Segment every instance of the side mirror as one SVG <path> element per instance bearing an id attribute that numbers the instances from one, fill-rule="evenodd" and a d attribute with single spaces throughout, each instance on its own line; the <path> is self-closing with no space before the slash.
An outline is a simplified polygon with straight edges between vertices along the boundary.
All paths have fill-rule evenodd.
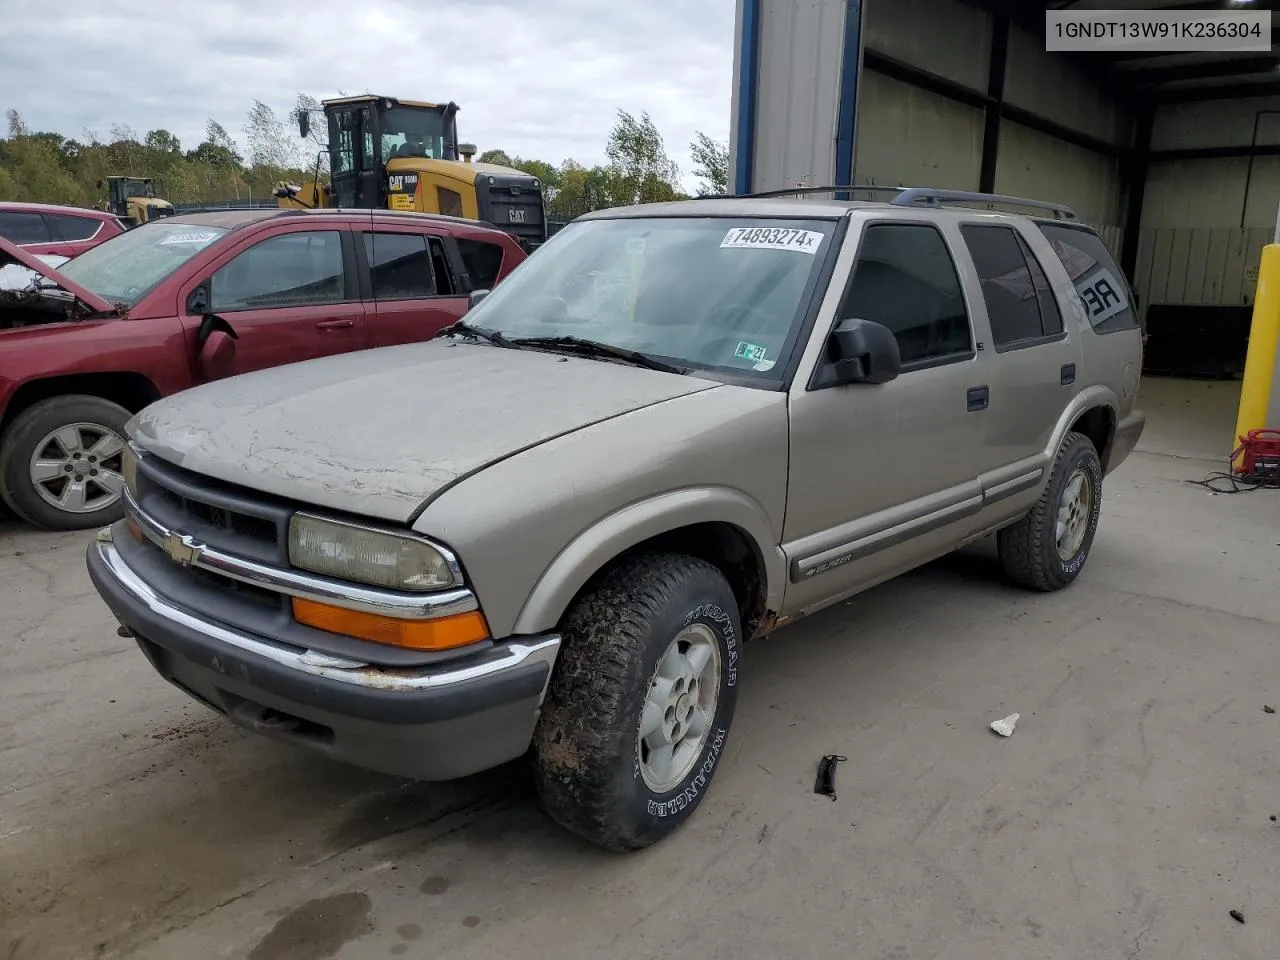
<path id="1" fill-rule="evenodd" d="M 197 368 L 204 380 L 215 380 L 226 376 L 231 369 L 236 351 L 235 340 L 224 330 L 214 330 L 205 338 L 197 357 Z"/>
<path id="2" fill-rule="evenodd" d="M 309 136 L 311 128 L 309 113 L 305 110 L 298 111 L 298 127 L 301 139 L 305 139 Z"/>
<path id="3" fill-rule="evenodd" d="M 491 291 L 487 289 L 471 291 L 468 302 L 469 309 L 473 309 L 487 297 Z"/>
<path id="4" fill-rule="evenodd" d="M 882 384 L 894 379 L 901 373 L 901 358 L 897 339 L 887 327 L 878 323 L 857 318 L 841 320 L 829 338 L 827 345 L 827 358 L 831 372 L 828 382 L 834 385 L 861 383 Z"/>

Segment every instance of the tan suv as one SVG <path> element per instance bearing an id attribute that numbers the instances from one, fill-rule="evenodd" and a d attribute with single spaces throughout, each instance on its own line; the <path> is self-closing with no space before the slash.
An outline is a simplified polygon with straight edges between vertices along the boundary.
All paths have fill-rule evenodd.
<path id="1" fill-rule="evenodd" d="M 1007 574 L 1034 590 L 1062 589 L 1078 576 L 1094 540 L 1104 475 L 1130 454 L 1145 421 L 1133 408 L 1142 345 L 1130 289 L 1098 236 L 1061 207 L 1033 217 L 951 206 L 994 199 L 910 189 L 889 203 L 723 198 L 596 212 L 568 226 L 437 340 L 307 361 L 199 387 L 153 403 L 130 421 L 125 519 L 102 531 L 87 556 L 98 591 L 161 675 L 238 724 L 352 763 L 421 780 L 460 777 L 532 752 L 540 794 L 552 818 L 608 849 L 637 849 L 665 836 L 697 808 L 726 749 L 740 682 L 752 682 L 742 643 L 994 532 Z"/>

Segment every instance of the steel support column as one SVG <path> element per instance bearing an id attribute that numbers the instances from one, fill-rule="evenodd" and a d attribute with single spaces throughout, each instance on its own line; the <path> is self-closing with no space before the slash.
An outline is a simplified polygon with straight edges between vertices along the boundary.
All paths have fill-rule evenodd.
<path id="1" fill-rule="evenodd" d="M 1010 27 L 1010 17 L 1004 13 L 992 14 L 991 44 L 987 88 L 987 95 L 990 99 L 985 108 L 979 187 L 979 192 L 994 194 L 1000 137 L 1000 124 L 1004 103 L 1004 94 Z"/>
<path id="2" fill-rule="evenodd" d="M 1151 157 L 1150 151 L 1154 118 L 1154 107 L 1150 103 L 1137 105 L 1137 110 L 1134 140 L 1131 151 L 1125 159 L 1123 173 L 1127 189 L 1127 206 L 1120 257 L 1120 267 L 1132 283 L 1136 281 L 1136 265 L 1146 181 Z"/>
<path id="3" fill-rule="evenodd" d="M 862 63 L 862 32 L 863 0 L 846 0 L 843 39 L 843 50 L 838 107 L 834 165 L 834 178 L 836 186 L 852 185 L 854 176 L 858 92 Z M 848 193 L 836 193 L 836 199 L 848 200 Z"/>
<path id="4" fill-rule="evenodd" d="M 742 12 L 738 110 L 736 164 L 734 175 L 734 192 L 739 195 L 753 191 L 753 182 L 760 46 L 760 28 L 762 0 L 742 0 Z"/>

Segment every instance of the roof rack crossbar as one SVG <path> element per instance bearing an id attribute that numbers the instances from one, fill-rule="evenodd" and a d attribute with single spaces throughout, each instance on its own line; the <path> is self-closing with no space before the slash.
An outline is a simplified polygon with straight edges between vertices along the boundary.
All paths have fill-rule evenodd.
<path id="1" fill-rule="evenodd" d="M 1062 204 L 1017 197 L 994 194 L 927 188 L 907 188 L 889 202 L 897 206 L 916 206 L 939 207 L 945 202 L 981 203 L 985 204 L 999 203 L 1049 211 L 1058 219 L 1071 220 L 1078 220 L 1077 214 L 1070 208 Z"/>

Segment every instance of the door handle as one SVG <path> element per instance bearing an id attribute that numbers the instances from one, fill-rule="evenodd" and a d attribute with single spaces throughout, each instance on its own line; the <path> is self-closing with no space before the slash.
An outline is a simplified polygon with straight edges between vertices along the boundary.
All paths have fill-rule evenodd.
<path id="1" fill-rule="evenodd" d="M 989 403 L 989 387 L 985 385 L 969 388 L 967 392 L 967 411 L 972 412 L 982 410 L 987 408 Z"/>
<path id="2" fill-rule="evenodd" d="M 1076 365 L 1073 363 L 1069 363 L 1062 366 L 1060 376 L 1060 383 L 1064 386 L 1074 384 L 1076 377 Z"/>
<path id="3" fill-rule="evenodd" d="M 319 321 L 315 325 L 316 329 L 324 330 L 348 329 L 355 326 L 355 320 L 348 318 L 346 319 L 335 319 Z"/>

